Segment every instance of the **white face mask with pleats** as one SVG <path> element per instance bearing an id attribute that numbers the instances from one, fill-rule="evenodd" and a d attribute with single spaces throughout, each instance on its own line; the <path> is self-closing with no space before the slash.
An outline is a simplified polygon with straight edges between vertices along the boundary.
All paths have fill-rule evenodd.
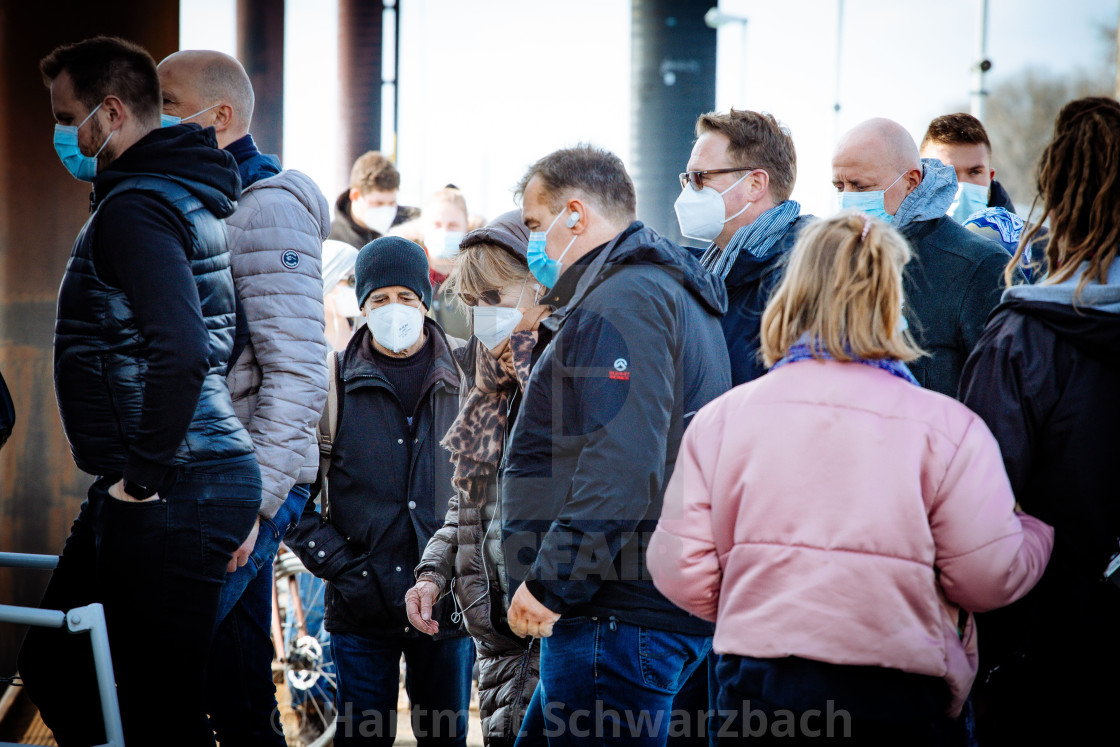
<path id="1" fill-rule="evenodd" d="M 397 354 L 415 344 L 420 337 L 424 324 L 424 316 L 419 308 L 397 303 L 391 303 L 368 311 L 366 319 L 366 323 L 375 340 L 384 347 Z"/>

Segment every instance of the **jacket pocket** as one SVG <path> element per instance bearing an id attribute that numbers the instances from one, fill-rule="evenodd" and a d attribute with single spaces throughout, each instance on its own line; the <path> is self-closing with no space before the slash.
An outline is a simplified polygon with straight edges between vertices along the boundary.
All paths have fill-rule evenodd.
<path id="1" fill-rule="evenodd" d="M 412 575 L 404 566 L 383 566 L 383 559 L 378 559 L 372 551 L 361 556 L 343 568 L 331 582 L 348 609 L 354 621 L 379 625 L 406 624 L 407 618 L 404 609 L 404 597 Z"/>

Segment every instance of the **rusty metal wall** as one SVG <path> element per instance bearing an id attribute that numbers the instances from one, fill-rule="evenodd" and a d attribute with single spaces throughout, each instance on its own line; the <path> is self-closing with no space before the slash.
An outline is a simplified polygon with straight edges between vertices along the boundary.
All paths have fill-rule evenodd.
<path id="1" fill-rule="evenodd" d="M 255 104 L 250 130 L 261 152 L 277 155 L 282 158 L 283 139 L 284 79 L 284 50 L 285 0 L 237 0 L 237 56 L 244 66 L 253 85 Z"/>
<path id="2" fill-rule="evenodd" d="M 341 161 L 339 187 L 348 187 L 350 170 L 355 160 L 368 150 L 381 150 L 383 145 L 390 154 L 394 149 L 394 143 L 381 144 L 382 32 L 383 1 L 379 0 L 339 0 L 339 44 L 340 120 L 343 149 Z"/>
<path id="3" fill-rule="evenodd" d="M 57 46 L 101 34 L 121 36 L 145 46 L 157 61 L 178 48 L 180 3 L 176 0 L 117 0 L 106 2 L 0 0 L 0 366 L 17 406 L 17 428 L 0 454 L 0 551 L 58 553 L 91 479 L 75 469 L 61 426 L 54 397 L 51 344 L 57 291 L 74 239 L 88 213 L 89 186 L 72 178 L 60 164 L 52 145 L 54 123 L 48 93 L 38 73 L 39 60 Z M 36 605 L 49 575 L 44 572 L 0 570 L 0 603 Z M 23 629 L 0 625 L 0 675 L 12 674 Z"/>

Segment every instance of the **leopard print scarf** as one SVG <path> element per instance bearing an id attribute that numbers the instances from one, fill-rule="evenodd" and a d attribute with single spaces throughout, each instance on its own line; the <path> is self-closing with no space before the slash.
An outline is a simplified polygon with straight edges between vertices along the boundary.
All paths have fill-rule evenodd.
<path id="1" fill-rule="evenodd" d="M 508 404 L 515 387 L 523 388 L 529 374 L 532 353 L 537 337 L 536 332 L 527 330 L 512 333 L 510 340 L 516 378 L 510 376 L 493 355 L 481 345 L 476 345 L 475 381 L 458 414 L 441 443 L 443 447 L 452 452 L 455 468 L 453 483 L 462 493 L 463 501 L 479 507 L 485 501 L 487 484 L 499 465 L 508 423 Z"/>

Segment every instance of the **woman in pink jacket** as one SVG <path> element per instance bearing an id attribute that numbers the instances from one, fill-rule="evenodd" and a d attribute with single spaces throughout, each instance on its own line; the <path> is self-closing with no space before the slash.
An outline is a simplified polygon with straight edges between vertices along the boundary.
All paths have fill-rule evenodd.
<path id="1" fill-rule="evenodd" d="M 918 386 L 904 364 L 922 354 L 904 328 L 902 273 L 911 253 L 896 230 L 861 213 L 846 212 L 805 229 L 792 251 L 787 273 L 763 315 L 761 343 L 770 374 L 731 391 L 699 411 L 685 436 L 647 560 L 657 588 L 680 607 L 716 623 L 714 649 L 718 654 L 719 708 L 729 717 L 721 736 L 727 739 L 852 736 L 858 743 L 933 744 L 946 716 L 959 714 L 977 669 L 977 636 L 971 613 L 1006 605 L 1025 594 L 1041 576 L 1053 544 L 1052 528 L 1017 511 L 998 445 L 982 420 L 956 401 Z"/>

